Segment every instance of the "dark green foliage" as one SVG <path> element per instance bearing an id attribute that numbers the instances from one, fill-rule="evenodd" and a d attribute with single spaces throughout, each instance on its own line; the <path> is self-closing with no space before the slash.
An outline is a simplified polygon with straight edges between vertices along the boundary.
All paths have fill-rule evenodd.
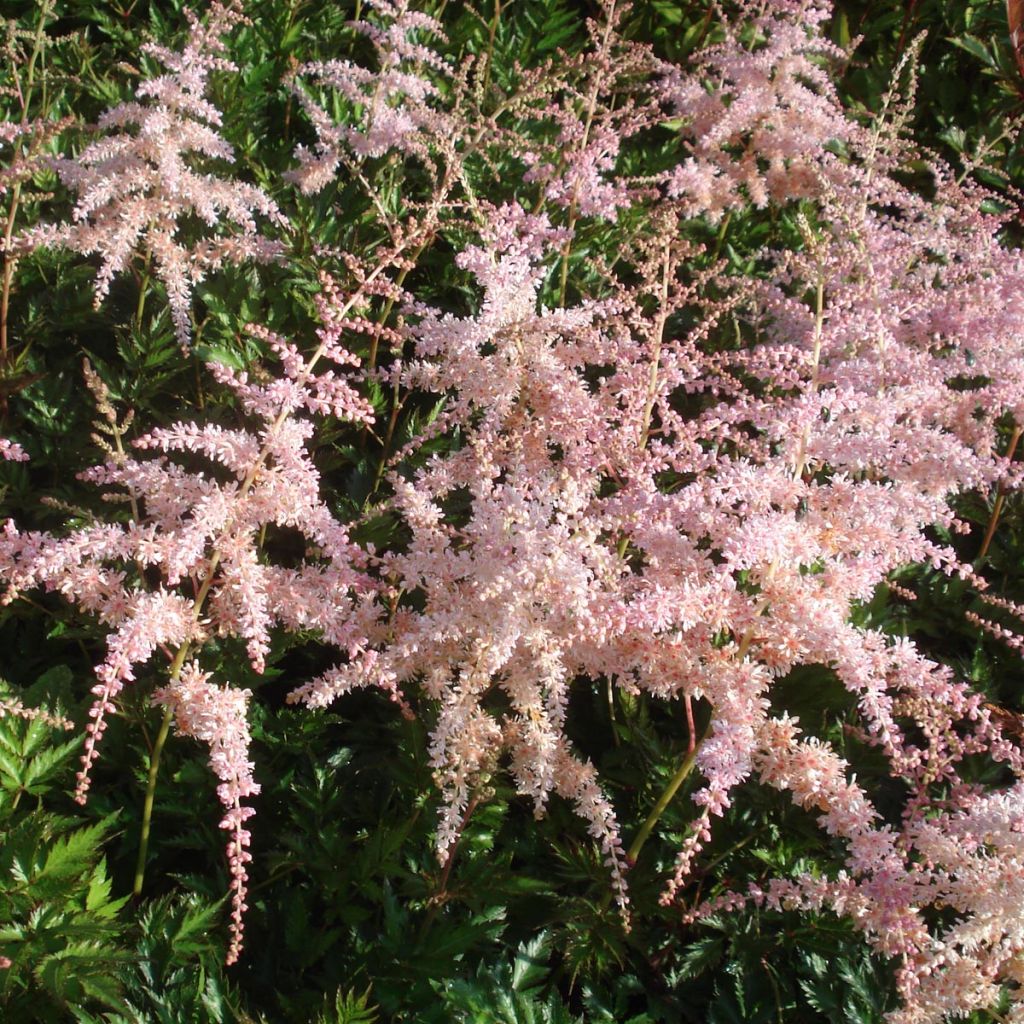
<path id="1" fill-rule="evenodd" d="M 518 947 L 511 962 L 503 962 L 491 967 L 481 964 L 471 979 L 460 978 L 451 982 L 435 983 L 435 988 L 442 997 L 450 1019 L 466 1024 L 580 1024 L 582 1018 L 571 1014 L 556 992 L 546 985 L 551 952 L 549 938 L 541 932 L 535 939 Z"/>
<path id="2" fill-rule="evenodd" d="M 316 1024 L 374 1024 L 378 1019 L 375 1006 L 370 1003 L 369 989 L 360 995 L 352 991 L 343 993 L 339 990 L 333 1002 L 316 1020 Z"/>
<path id="3" fill-rule="evenodd" d="M 10 968 L 0 971 L 0 1017 L 8 1024 L 48 1024 L 73 1020 L 86 1024 L 177 1024 L 186 1020 L 219 1024 L 236 1019 L 219 965 L 223 955 L 219 908 L 212 902 L 180 895 L 129 906 L 129 897 L 118 893 L 104 854 L 117 829 L 117 813 L 100 818 L 77 812 L 62 791 L 77 764 L 80 738 L 63 741 L 43 720 L 0 717 L 0 956 L 11 960 Z M 51 692 L 68 678 L 56 670 L 37 682 L 32 692 Z"/>

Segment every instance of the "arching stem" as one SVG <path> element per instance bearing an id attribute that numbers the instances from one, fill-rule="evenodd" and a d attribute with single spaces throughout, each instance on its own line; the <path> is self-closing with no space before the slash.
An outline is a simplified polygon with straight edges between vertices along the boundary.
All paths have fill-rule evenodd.
<path id="1" fill-rule="evenodd" d="M 1001 513 L 1005 498 L 1005 492 L 1001 483 L 998 487 L 991 515 L 977 560 L 983 559 L 987 554 L 995 533 Z M 1024 431 L 1023 427 L 1015 427 L 1009 443 L 1006 458 L 1008 462 L 1013 459 L 1017 445 Z"/>

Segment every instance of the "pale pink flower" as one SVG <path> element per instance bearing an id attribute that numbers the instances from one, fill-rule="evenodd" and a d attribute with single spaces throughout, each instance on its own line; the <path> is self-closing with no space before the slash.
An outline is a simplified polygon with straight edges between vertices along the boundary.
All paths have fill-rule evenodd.
<path id="1" fill-rule="evenodd" d="M 248 909 L 245 902 L 248 878 L 246 866 L 252 858 L 248 850 L 251 838 L 244 822 L 256 812 L 240 801 L 261 791 L 253 776 L 253 765 L 249 758 L 250 735 L 247 718 L 247 708 L 251 692 L 228 686 L 221 687 L 208 682 L 209 673 L 203 672 L 195 662 L 187 662 L 175 680 L 153 693 L 153 702 L 171 709 L 177 731 L 209 745 L 211 769 L 221 782 L 216 791 L 227 812 L 219 825 L 231 833 L 228 855 L 232 879 L 231 943 L 227 958 L 227 964 L 236 962 L 241 951 L 244 931 L 243 914 Z"/>
<path id="2" fill-rule="evenodd" d="M 440 90 L 430 74 L 446 79 L 450 74 L 449 62 L 420 39 L 445 39 L 438 20 L 412 8 L 407 0 L 370 0 L 367 4 L 374 18 L 350 22 L 351 28 L 368 37 L 374 47 L 378 67 L 369 70 L 349 60 L 316 61 L 301 65 L 296 72 L 298 82 L 292 88 L 318 135 L 313 149 L 300 145 L 296 151 L 300 167 L 289 175 L 304 193 L 318 192 L 334 179 L 340 164 L 351 154 L 358 158 L 379 157 L 392 150 L 414 156 L 426 156 L 431 140 L 444 136 L 448 120 L 439 109 Z M 334 124 L 325 107 L 312 96 L 312 85 L 334 90 L 353 112 L 351 123 Z"/>
<path id="3" fill-rule="evenodd" d="M 94 286 L 97 305 L 105 298 L 114 275 L 125 271 L 134 259 L 151 260 L 166 291 L 176 334 L 181 345 L 187 348 L 191 335 L 191 294 L 195 285 L 226 260 L 235 263 L 250 259 L 266 263 L 282 254 L 282 246 L 259 233 L 258 215 L 283 228 L 287 222 L 272 199 L 257 186 L 216 176 L 210 161 L 233 161 L 233 150 L 218 133 L 223 118 L 206 98 L 210 73 L 235 70 L 235 65 L 221 55 L 226 49 L 222 37 L 244 19 L 239 0 L 211 4 L 205 26 L 189 11 L 190 35 L 183 50 L 175 51 L 151 42 L 142 49 L 168 69 L 167 73 L 143 82 L 136 91 L 137 100 L 120 104 L 101 116 L 98 127 L 108 134 L 87 146 L 76 158 L 52 161 L 63 183 L 79 196 L 69 223 L 37 226 L 21 234 L 18 247 L 64 246 L 85 255 L 99 254 L 100 266 Z M 229 225 L 226 232 L 192 241 L 181 237 L 181 220 L 194 216 L 212 230 Z"/>
<path id="4" fill-rule="evenodd" d="M 347 671 L 363 671 L 362 685 L 380 685 L 402 704 L 396 683 L 372 672 L 376 654 L 368 648 L 366 633 L 375 627 L 380 614 L 368 599 L 378 586 L 365 572 L 366 557 L 323 503 L 318 475 L 305 448 L 313 425 L 298 415 L 304 410 L 330 413 L 364 424 L 373 421 L 372 407 L 339 375 L 359 365 L 343 344 L 353 300 L 326 277 L 317 303 L 322 322 L 314 355 L 304 357 L 296 346 L 274 336 L 270 348 L 282 357 L 283 379 L 260 385 L 220 367 L 215 374 L 235 392 L 252 423 L 235 430 L 185 423 L 155 429 L 135 440 L 137 452 L 156 452 L 155 458 L 112 452 L 108 461 L 81 474 L 85 481 L 126 490 L 143 515 L 127 522 L 89 524 L 64 537 L 19 531 L 9 521 L 0 540 L 0 573 L 11 601 L 24 589 L 40 586 L 59 592 L 109 628 L 106 656 L 99 666 L 75 797 L 84 802 L 101 739 L 121 691 L 158 650 L 172 660 L 176 651 L 199 649 L 212 633 L 242 639 L 254 670 L 263 672 L 272 630 L 279 624 L 293 630 L 314 629 L 342 652 Z M 243 824 L 255 810 L 241 801 L 258 792 L 247 756 L 249 737 L 245 714 L 250 691 L 211 685 L 196 663 L 190 662 L 153 699 L 173 709 L 178 730 L 210 744 L 212 769 L 221 781 L 218 793 L 227 810 L 221 826 L 231 831 L 232 937 L 229 960 L 237 959 L 241 946 L 249 836 Z M 259 536 L 269 526 L 295 528 L 317 553 L 293 568 L 274 567 L 260 549 Z M 230 471 L 219 477 L 176 465 L 169 455 L 200 455 Z M 139 569 L 148 569 L 149 589 L 134 585 Z M 116 426 L 116 415 L 100 385 L 105 414 Z M 0 703 L 0 713 L 22 713 L 18 706 Z"/>
<path id="5" fill-rule="evenodd" d="M 13 442 L 6 438 L 0 438 L 0 459 L 11 461 L 28 461 L 28 456 L 18 442 Z"/>

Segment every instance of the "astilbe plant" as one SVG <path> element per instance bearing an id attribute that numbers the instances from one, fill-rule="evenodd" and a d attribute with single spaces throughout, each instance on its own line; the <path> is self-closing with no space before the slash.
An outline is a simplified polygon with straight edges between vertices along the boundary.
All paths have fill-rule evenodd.
<path id="1" fill-rule="evenodd" d="M 317 302 L 322 322 L 317 350 L 307 359 L 289 341 L 255 326 L 252 330 L 282 362 L 283 377 L 261 385 L 224 366 L 211 367 L 217 379 L 234 392 L 253 425 L 250 430 L 181 423 L 144 433 L 133 442 L 140 452 L 199 454 L 220 467 L 220 474 L 192 471 L 162 454 L 142 459 L 125 450 L 122 440 L 128 424 L 119 419 L 103 383 L 87 364 L 86 376 L 97 398 L 109 461 L 82 474 L 83 479 L 127 493 L 132 513 L 128 522 L 96 523 L 65 537 L 19 532 L 8 522 L 0 557 L 8 602 L 24 589 L 40 585 L 61 592 L 110 630 L 106 658 L 99 666 L 76 796 L 84 802 L 100 742 L 120 691 L 159 650 L 168 658 L 170 682 L 153 696 L 165 709 L 163 738 L 172 719 L 180 731 L 208 743 L 226 815 L 220 825 L 231 832 L 229 855 L 233 879 L 233 939 L 228 960 L 236 959 L 241 945 L 249 835 L 244 825 L 253 810 L 240 802 L 259 791 L 248 758 L 247 691 L 215 686 L 193 656 L 212 633 L 242 638 L 255 671 L 262 672 L 271 627 L 278 622 L 291 629 L 316 628 L 354 663 L 365 654 L 363 618 L 377 617 L 367 600 L 377 586 L 364 572 L 366 557 L 319 497 L 319 477 L 303 446 L 310 435 L 310 422 L 293 414 L 304 409 L 362 423 L 372 420 L 372 409 L 335 370 L 316 366 L 323 361 L 342 367 L 359 362 L 340 343 L 341 331 L 361 326 L 348 312 L 374 288 L 372 273 L 355 294 L 345 297 L 327 277 Z M 319 557 L 297 568 L 275 567 L 260 560 L 261 535 L 268 525 L 301 531 Z M 140 849 L 139 883 L 146 856 Z"/>
<path id="2" fill-rule="evenodd" d="M 465 247 L 455 261 L 485 288 L 484 311 L 479 319 L 443 317 L 406 297 L 405 308 L 417 357 L 408 365 L 396 360 L 385 372 L 396 397 L 429 390 L 448 398 L 432 435 L 455 426 L 473 443 L 408 481 L 403 473 L 390 478 L 394 508 L 413 532 L 407 553 L 384 552 L 376 567 L 395 593 L 412 593 L 426 608 L 419 616 L 404 604 L 389 608 L 374 637 L 379 653 L 372 670 L 377 683 L 417 683 L 440 709 L 431 744 L 431 762 L 445 798 L 436 842 L 439 858 L 448 859 L 470 805 L 507 752 L 519 791 L 532 797 L 539 817 L 553 791 L 571 800 L 601 844 L 625 912 L 625 860 L 612 807 L 598 786 L 593 766 L 574 757 L 564 734 L 568 683 L 580 667 L 564 662 L 562 630 L 576 635 L 580 602 L 557 586 L 561 569 L 574 574 L 583 600 L 588 570 L 575 571 L 571 522 L 583 512 L 571 494 L 562 508 L 558 481 L 572 471 L 582 474 L 579 498 L 591 493 L 595 467 L 569 459 L 550 482 L 546 448 L 534 453 L 521 376 L 538 373 L 549 333 L 565 334 L 565 347 L 541 376 L 554 389 L 544 408 L 567 393 L 582 400 L 581 382 L 563 383 L 554 372 L 560 357 L 579 373 L 595 361 L 582 336 L 593 336 L 598 353 L 615 354 L 593 326 L 604 306 L 535 313 L 545 247 L 557 241 L 563 256 L 563 283 L 575 224 L 582 217 L 614 220 L 617 208 L 645 195 L 614 172 L 619 141 L 661 117 L 650 88 L 637 80 L 654 67 L 648 49 L 623 42 L 615 32 L 622 11 L 605 4 L 603 21 L 588 24 L 591 47 L 584 55 L 522 74 L 516 91 L 503 97 L 492 111 L 464 67 L 458 75 L 448 110 L 426 103 L 440 92 L 423 78 L 429 69 L 450 78 L 448 66 L 411 40 L 418 29 L 439 35 L 439 26 L 399 5 L 375 3 L 381 26 L 355 26 L 370 35 L 385 73 L 356 124 L 333 125 L 324 109 L 301 94 L 319 139 L 315 152 L 300 148 L 296 181 L 305 192 L 324 188 L 341 164 L 359 176 L 358 160 L 398 149 L 433 170 L 428 209 L 460 185 L 474 232 L 484 224 L 482 244 Z M 554 227 L 546 216 L 530 216 L 515 202 L 496 207 L 477 197 L 477 180 L 495 146 L 533 146 L 521 123 L 528 119 L 554 130 L 542 147 L 520 148 L 527 177 L 567 222 Z M 300 688 L 292 697 L 319 708 L 365 680 L 365 663 L 359 661 Z M 369 78 L 366 71 L 347 61 L 308 65 L 299 70 L 357 101 Z M 516 518 L 504 504 L 517 501 L 521 487 L 523 503 L 546 496 L 537 514 L 537 549 L 498 542 L 502 531 L 513 537 Z M 438 505 L 461 487 L 485 503 L 462 528 L 443 525 Z M 534 582 L 521 579 L 514 567 L 533 557 L 554 559 Z M 489 709 L 496 686 L 510 702 L 514 713 L 495 717 Z M 579 556 L 608 560 L 595 533 Z M 510 466 L 508 481 L 493 496 L 491 476 Z M 545 621 L 545 610 L 564 608 L 560 626 Z M 498 346 L 493 358 L 480 359 L 478 349 Z M 549 536 L 541 525 L 550 516 L 558 522 Z M 391 73 L 405 61 L 416 64 L 409 72 Z M 563 447 L 575 453 L 580 442 L 575 437 Z M 566 426 L 576 411 L 570 406 L 564 413 Z M 516 347 L 509 368 L 508 340 Z M 426 436 L 405 449 L 408 456 Z"/>
<path id="3" fill-rule="evenodd" d="M 436 712 L 429 753 L 443 800 L 436 845 L 442 861 L 502 764 L 541 816 L 554 794 L 570 801 L 600 845 L 625 917 L 628 874 L 665 804 L 696 768 L 696 814 L 663 900 L 682 901 L 688 876 L 739 785 L 751 780 L 789 793 L 846 852 L 835 874 L 778 879 L 680 910 L 690 920 L 745 902 L 847 916 L 879 953 L 898 959 L 899 1024 L 924 1024 L 993 1005 L 1006 988 L 1013 1020 L 1023 1020 L 1024 755 L 980 696 L 911 642 L 853 622 L 856 608 L 905 566 L 926 563 L 985 592 L 986 580 L 935 537 L 935 527 L 965 533 L 951 499 L 1014 482 L 999 428 L 1024 417 L 1024 323 L 1015 303 L 1024 275 L 1022 253 L 1000 246 L 1001 216 L 980 212 L 987 194 L 905 139 L 913 88 L 896 85 L 871 124 L 846 114 L 830 81 L 830 65 L 845 56 L 825 41 L 826 2 L 740 3 L 734 24 L 688 68 L 653 71 L 651 55 L 618 40 L 616 4 L 591 29 L 593 63 L 572 65 L 573 86 L 554 99 L 549 66 L 489 115 L 465 68 L 442 90 L 450 66 L 416 34 L 440 35 L 438 23 L 400 3 L 375 3 L 379 22 L 362 26 L 378 53 L 376 72 L 346 61 L 304 65 L 299 74 L 336 89 L 354 106 L 342 125 L 300 90 L 318 138 L 293 177 L 303 191 L 321 190 L 342 170 L 361 179 L 391 244 L 369 264 L 348 253 L 345 288 L 324 276 L 317 304 L 321 325 L 312 355 L 266 328 L 249 329 L 283 371 L 271 379 L 213 364 L 209 372 L 240 406 L 249 427 L 188 423 L 152 429 L 124 450 L 125 427 L 94 375 L 110 457 L 84 479 L 128 492 L 129 521 L 95 522 L 64 537 L 5 528 L 0 563 L 8 600 L 32 586 L 58 590 L 110 630 L 79 780 L 80 797 L 120 691 L 158 650 L 168 658 L 170 680 L 153 695 L 179 730 L 208 744 L 231 839 L 233 960 L 240 953 L 254 782 L 247 721 L 248 693 L 204 668 L 204 644 L 213 633 L 240 638 L 257 673 L 264 668 L 271 628 L 316 629 L 341 655 L 337 665 L 290 695 L 315 709 L 358 687 L 379 686 L 410 714 L 403 691 Z M 683 703 L 688 747 L 666 793 L 627 849 L 593 764 L 576 754 L 565 730 L 570 690 L 575 680 Z M 390 456 L 366 514 L 396 513 L 409 539 L 386 550 L 359 547 L 325 502 L 309 449 L 315 416 L 327 414 L 369 430 L 373 418 L 345 335 L 387 342 L 391 356 L 368 370 L 396 401 L 443 398 L 437 419 Z M 857 704 L 860 740 L 881 752 L 905 796 L 900 815 L 886 821 L 839 752 L 784 711 L 777 681 L 809 664 L 833 671 Z M 756 276 L 738 277 L 691 241 L 695 222 L 757 217 L 771 206 L 793 229 L 757 254 Z M 404 284 L 418 254 L 446 229 L 481 299 L 475 313 L 436 309 Z M 679 163 L 640 187 L 617 170 L 622 138 L 655 126 L 669 109 L 683 121 Z M 395 150 L 436 170 L 401 226 L 360 167 Z M 626 221 L 614 266 L 593 265 L 594 294 L 566 303 L 573 240 L 593 221 Z M 492 145 L 511 140 L 515 121 L 527 180 L 517 197 L 490 203 L 472 187 Z M 265 526 L 298 529 L 311 547 L 299 567 L 274 566 L 260 542 Z M 936 189 L 928 198 L 904 184 L 908 161 L 927 159 Z M 982 787 L 968 766 L 982 758 L 997 765 L 1003 783 Z M 168 286 L 180 331 L 187 292 Z M 982 617 L 979 623 L 1016 644 L 1017 634 Z M 993 615 L 1023 610 L 992 596 Z M 554 273 L 558 306 L 541 303 Z M 238 16 L 215 6 L 210 26 Z M 426 455 L 427 444 L 446 434 L 450 445 Z M 538 121 L 555 133 L 531 142 Z M 218 470 L 197 472 L 196 455 Z"/>
<path id="4" fill-rule="evenodd" d="M 282 228 L 288 223 L 270 196 L 257 186 L 211 173 L 216 161 L 233 161 L 233 148 L 217 133 L 223 117 L 207 97 L 212 72 L 235 70 L 235 65 L 224 57 L 224 35 L 245 19 L 238 0 L 226 4 L 212 3 L 205 25 L 189 12 L 191 30 L 185 47 L 177 52 L 157 43 L 144 43 L 142 51 L 168 68 L 166 73 L 142 82 L 136 90 L 137 100 L 121 103 L 100 116 L 98 127 L 109 134 L 87 146 L 77 157 L 52 161 L 63 184 L 79 195 L 69 223 L 42 225 L 24 232 L 14 244 L 21 251 L 57 244 L 85 255 L 99 254 L 100 260 L 94 291 L 97 306 L 105 298 L 115 275 L 124 271 L 140 256 L 148 269 L 150 261 L 165 288 L 175 332 L 181 345 L 187 347 L 191 336 L 191 294 L 195 285 L 224 262 L 271 261 L 283 252 L 281 245 L 260 234 L 257 215 Z M 192 217 L 221 232 L 196 239 L 187 238 Z"/>
<path id="5" fill-rule="evenodd" d="M 353 161 L 397 152 L 412 156 L 429 157 L 432 142 L 443 136 L 446 128 L 454 126 L 435 105 L 441 89 L 424 71 L 431 69 L 445 80 L 450 72 L 448 61 L 419 37 L 444 38 L 439 21 L 423 12 L 412 10 L 407 0 L 374 0 L 372 7 L 377 19 L 350 22 L 352 28 L 369 39 L 377 56 L 377 68 L 366 68 L 350 60 L 314 61 L 298 66 L 292 90 L 317 132 L 315 147 L 298 146 L 299 167 L 290 177 L 305 193 L 318 192 L 333 179 L 342 165 L 352 167 Z M 362 107 L 361 115 L 336 124 L 326 110 L 302 85 L 303 81 L 336 91 L 349 108 Z"/>
<path id="6" fill-rule="evenodd" d="M 1020 781 L 993 797 L 960 775 L 966 757 L 985 751 L 1020 780 L 1021 751 L 1002 736 L 980 698 L 909 644 L 849 625 L 851 610 L 900 565 L 922 561 L 986 586 L 953 552 L 929 539 L 930 524 L 963 530 L 947 503 L 951 494 L 994 485 L 1006 468 L 997 444 L 1001 418 L 1021 416 L 1022 325 L 1012 306 L 999 298 L 1019 282 L 1021 256 L 997 244 L 1001 218 L 981 214 L 983 195 L 933 159 L 938 198 L 926 202 L 896 177 L 913 152 L 899 134 L 907 103 L 894 90 L 876 123 L 863 127 L 845 115 L 806 54 L 828 51 L 817 33 L 827 6 L 778 4 L 752 20 L 758 42 L 748 55 L 733 46 L 711 50 L 696 75 L 712 69 L 725 93 L 756 80 L 763 84 L 732 104 L 703 105 L 688 125 L 694 156 L 670 182 L 687 203 L 725 179 L 733 199 L 808 198 L 801 251 L 774 253 L 770 284 L 758 289 L 766 342 L 723 361 L 720 391 L 732 397 L 708 412 L 729 452 L 729 476 L 741 469 L 748 481 L 725 498 L 744 529 L 735 540 L 711 532 L 711 546 L 751 592 L 743 618 L 730 628 L 743 654 L 769 678 L 804 663 L 830 666 L 856 698 L 866 726 L 864 739 L 884 751 L 909 793 L 900 830 L 885 824 L 834 752 L 752 702 L 738 721 L 711 695 L 715 723 L 696 760 L 709 782 L 700 795 L 706 811 L 681 857 L 675 885 L 680 884 L 732 783 L 752 772 L 822 814 L 821 825 L 850 844 L 846 869 L 832 882 L 809 878 L 776 884 L 767 898 L 799 906 L 828 906 L 851 917 L 883 953 L 904 959 L 899 979 L 906 1006 L 897 1019 L 922 1022 L 992 1004 L 1000 981 L 1016 982 L 1024 931 L 1018 914 L 984 899 L 977 874 L 994 870 L 1007 883 L 1019 873 Z M 796 82 L 816 92 L 800 132 L 785 97 Z M 666 97 L 688 113 L 696 85 L 670 75 Z M 923 906 L 955 906 L 960 921 L 931 932 Z M 1002 830 L 979 832 L 973 818 L 990 816 L 993 800 L 1009 813 Z M 809 153 L 805 142 L 812 136 L 845 146 L 843 161 L 824 148 Z M 972 836 L 952 857 L 936 836 Z M 757 169 L 766 165 L 782 176 L 766 189 Z M 712 217 L 728 205 L 729 198 L 711 203 Z M 756 393 L 739 383 L 745 378 L 759 382 Z"/>
<path id="7" fill-rule="evenodd" d="M 765 285 L 742 284 L 736 300 L 757 314 L 761 343 L 719 353 L 703 342 L 712 323 L 679 338 L 672 328 L 682 289 L 669 203 L 639 265 L 645 285 L 603 304 L 536 313 L 540 262 L 557 233 L 513 204 L 491 214 L 495 227 L 458 258 L 485 289 L 481 314 L 465 319 L 426 313 L 413 330 L 418 352 L 405 381 L 449 396 L 444 419 L 465 438 L 460 451 L 392 484 L 414 540 L 387 565 L 424 608 L 396 612 L 382 662 L 401 680 L 420 679 L 442 709 L 431 752 L 450 803 L 440 842 L 456 828 L 472 787 L 508 748 L 516 784 L 542 808 L 550 791 L 574 798 L 600 838 L 620 887 L 624 861 L 610 809 L 586 787 L 588 768 L 570 756 L 563 731 L 567 685 L 579 675 L 711 706 L 711 727 L 680 767 L 674 785 L 696 764 L 707 780 L 695 797 L 701 809 L 666 896 L 678 892 L 736 785 L 753 775 L 821 812 L 824 829 L 848 841 L 848 863 L 832 883 L 809 878 L 775 883 L 769 900 L 848 913 L 882 953 L 901 958 L 902 1020 L 931 1020 L 992 1004 L 1000 981 L 1014 983 L 1024 935 L 1016 908 L 978 897 L 978 877 L 1017 878 L 1021 785 L 990 795 L 960 775 L 965 758 L 986 752 L 1018 779 L 1024 764 L 979 697 L 908 643 L 850 624 L 853 609 L 901 566 L 922 561 L 986 586 L 951 550 L 930 539 L 932 525 L 961 530 L 948 496 L 996 483 L 1006 468 L 996 446 L 1000 419 L 1020 412 L 1021 324 L 1011 307 L 992 299 L 1017 286 L 1021 257 L 998 246 L 999 218 L 978 213 L 982 194 L 933 161 L 941 199 L 926 202 L 895 177 L 912 153 L 900 135 L 899 96 L 890 96 L 884 118 L 866 128 L 844 114 L 814 57 L 831 52 L 817 35 L 826 7 L 779 4 L 754 18 L 750 53 L 733 37 L 697 64 L 696 81 L 720 65 L 722 89 L 760 76 L 768 84 L 739 111 L 725 102 L 690 123 L 695 180 L 730 179 L 731 203 L 760 205 L 791 196 L 811 201 L 799 214 L 801 248 L 773 253 Z M 827 743 L 801 739 L 792 719 L 768 715 L 771 682 L 804 663 L 830 667 L 858 700 L 866 741 L 882 749 L 909 792 L 900 828 L 882 819 Z M 790 90 L 812 95 L 818 144 L 796 129 Z M 666 98 L 686 114 L 689 81 L 666 77 Z M 460 488 L 470 495 L 469 513 L 448 522 L 443 505 Z M 955 906 L 962 920 L 936 928 L 923 906 Z M 995 805 L 1010 814 L 1000 830 L 976 834 L 975 815 L 988 820 Z M 666 175 L 684 216 L 696 211 L 682 177 Z M 703 412 L 680 415 L 684 394 L 705 395 Z M 512 711 L 488 710 L 496 687 Z M 942 850 L 938 835 L 974 837 Z M 842 161 L 821 143 L 845 143 Z"/>

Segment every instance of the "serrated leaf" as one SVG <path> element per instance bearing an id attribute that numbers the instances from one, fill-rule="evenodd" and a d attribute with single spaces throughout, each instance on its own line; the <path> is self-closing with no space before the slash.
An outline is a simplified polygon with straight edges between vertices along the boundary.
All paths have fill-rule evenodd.
<path id="1" fill-rule="evenodd" d="M 688 946 L 681 958 L 676 972 L 680 977 L 687 978 L 695 977 L 717 965 L 722 959 L 725 949 L 725 940 L 719 936 L 709 936 L 697 940 Z"/>
<path id="2" fill-rule="evenodd" d="M 98 854 L 98 847 L 117 815 L 113 814 L 96 823 L 78 829 L 64 837 L 60 838 L 50 847 L 38 878 L 70 878 L 83 873 Z"/>
<path id="3" fill-rule="evenodd" d="M 50 781 L 65 767 L 81 745 L 81 737 L 77 737 L 64 743 L 41 751 L 27 763 L 21 778 L 21 786 L 28 792 L 34 795 L 44 791 L 47 787 L 43 784 Z"/>
<path id="4" fill-rule="evenodd" d="M 547 933 L 541 932 L 537 936 L 518 947 L 512 964 L 511 981 L 513 989 L 520 992 L 525 991 L 542 983 L 549 971 L 548 961 L 550 949 L 550 942 Z"/>

